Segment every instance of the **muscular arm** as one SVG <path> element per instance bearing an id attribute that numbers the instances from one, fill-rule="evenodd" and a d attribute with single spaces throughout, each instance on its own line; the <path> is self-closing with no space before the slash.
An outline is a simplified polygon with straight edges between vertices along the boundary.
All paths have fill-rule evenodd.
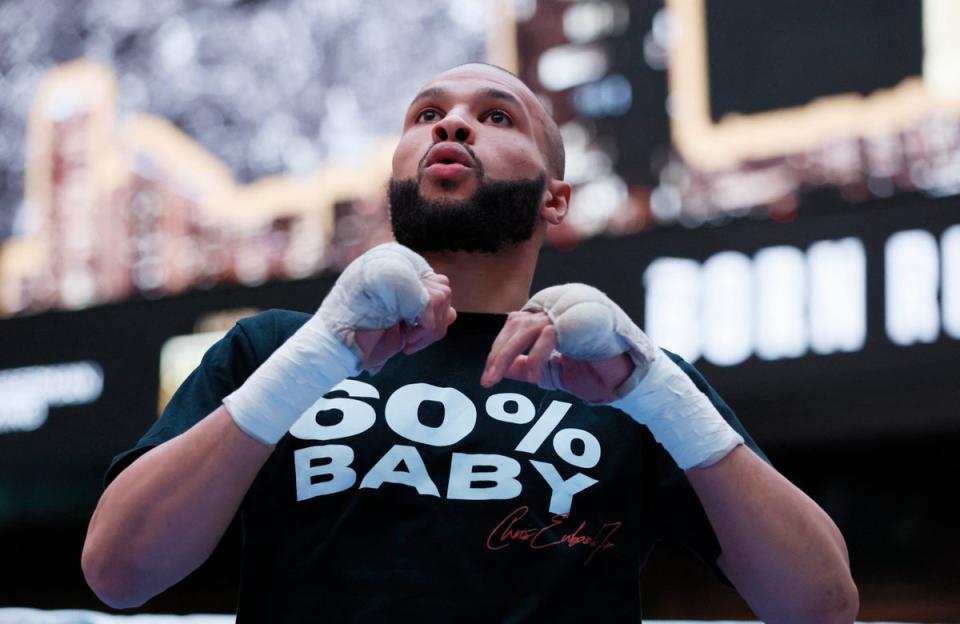
<path id="1" fill-rule="evenodd" d="M 82 556 L 82 566 L 87 582 L 101 600 L 116 609 L 137 606 L 180 581 L 207 559 L 228 527 L 252 481 L 272 451 L 272 447 L 255 440 L 239 429 L 225 408 L 221 406 L 185 433 L 147 452 L 119 474 L 103 494 L 90 522 Z"/>
<path id="2" fill-rule="evenodd" d="M 512 314 L 492 347 L 481 383 L 489 387 L 505 377 L 560 387 L 586 400 L 610 403 L 646 426 L 686 474 L 705 510 L 723 551 L 717 563 L 764 622 L 852 623 L 859 606 L 842 536 L 829 517 L 809 498 L 750 450 L 689 376 L 655 347 L 621 310 L 600 292 L 582 285 L 570 284 L 546 289 L 534 296 L 521 312 Z"/>
<path id="3" fill-rule="evenodd" d="M 705 468 L 691 468 L 685 472 L 702 504 L 722 548 L 718 564 L 761 619 L 773 623 L 812 623 L 853 622 L 858 609 L 857 591 L 851 577 L 846 545 L 837 527 L 817 504 L 745 446 L 741 445 L 716 464 Z"/>
<path id="4" fill-rule="evenodd" d="M 147 452 L 123 471 L 104 492 L 91 520 L 82 556 L 82 567 L 89 585 L 104 602 L 118 608 L 137 606 L 178 582 L 207 559 L 229 525 L 252 482 L 278 442 L 307 407 L 356 370 L 379 367 L 399 351 L 414 352 L 445 336 L 447 326 L 455 320 L 447 277 L 433 273 L 426 261 L 406 248 L 390 243 L 366 252 L 347 267 L 317 312 L 261 364 L 240 386 L 222 398 L 224 403 L 187 431 Z"/>

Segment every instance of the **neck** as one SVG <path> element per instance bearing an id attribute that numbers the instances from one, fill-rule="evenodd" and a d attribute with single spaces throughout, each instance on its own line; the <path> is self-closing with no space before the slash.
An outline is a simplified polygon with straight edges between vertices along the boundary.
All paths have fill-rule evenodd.
<path id="1" fill-rule="evenodd" d="M 496 253 L 436 252 L 423 254 L 436 273 L 446 275 L 449 279 L 452 292 L 452 306 L 459 312 L 506 313 L 518 310 L 527 302 L 536 264 L 539 245 L 528 242 L 508 248 Z"/>

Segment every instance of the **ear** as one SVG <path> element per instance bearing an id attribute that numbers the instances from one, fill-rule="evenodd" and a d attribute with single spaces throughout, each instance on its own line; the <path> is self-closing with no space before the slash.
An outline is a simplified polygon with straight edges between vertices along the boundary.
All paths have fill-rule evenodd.
<path id="1" fill-rule="evenodd" d="M 547 222 L 553 225 L 559 225 L 566 216 L 569 205 L 572 189 L 571 185 L 564 181 L 551 178 L 547 183 L 545 191 L 545 200 L 541 207 L 540 212 L 541 217 Z"/>

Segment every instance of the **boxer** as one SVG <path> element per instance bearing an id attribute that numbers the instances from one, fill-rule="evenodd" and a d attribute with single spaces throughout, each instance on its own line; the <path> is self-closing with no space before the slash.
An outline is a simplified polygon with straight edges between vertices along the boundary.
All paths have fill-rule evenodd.
<path id="1" fill-rule="evenodd" d="M 830 517 L 770 465 L 726 404 L 690 365 L 654 344 L 616 303 L 595 287 L 568 283 L 529 293 L 547 225 L 566 218 L 572 187 L 563 180 L 563 148 L 558 128 L 532 92 L 513 74 L 492 66 L 471 63 L 437 75 L 414 98 L 405 116 L 388 191 L 396 242 L 371 249 L 346 267 L 313 316 L 274 311 L 245 319 L 214 347 L 138 445 L 116 459 L 89 528 L 81 563 L 89 584 L 107 605 L 133 607 L 175 584 L 204 561 L 235 517 L 244 522 L 244 574 L 237 621 L 368 621 L 386 618 L 482 621 L 621 621 L 641 618 L 637 573 L 657 540 L 673 536 L 693 548 L 767 622 L 853 622 L 859 605 L 843 539 Z"/>

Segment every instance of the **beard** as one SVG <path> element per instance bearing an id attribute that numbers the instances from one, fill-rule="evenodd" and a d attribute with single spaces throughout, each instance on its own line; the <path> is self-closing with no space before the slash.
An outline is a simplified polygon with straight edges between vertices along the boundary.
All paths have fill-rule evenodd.
<path id="1" fill-rule="evenodd" d="M 427 199 L 420 193 L 418 179 L 390 180 L 388 191 L 391 223 L 395 238 L 400 243 L 420 253 L 427 252 L 459 251 L 495 253 L 508 246 L 524 242 L 532 237 L 538 220 L 539 207 L 546 184 L 546 177 L 543 173 L 538 178 L 500 181 L 486 181 L 481 174 L 478 189 L 471 197 L 461 200 Z"/>

